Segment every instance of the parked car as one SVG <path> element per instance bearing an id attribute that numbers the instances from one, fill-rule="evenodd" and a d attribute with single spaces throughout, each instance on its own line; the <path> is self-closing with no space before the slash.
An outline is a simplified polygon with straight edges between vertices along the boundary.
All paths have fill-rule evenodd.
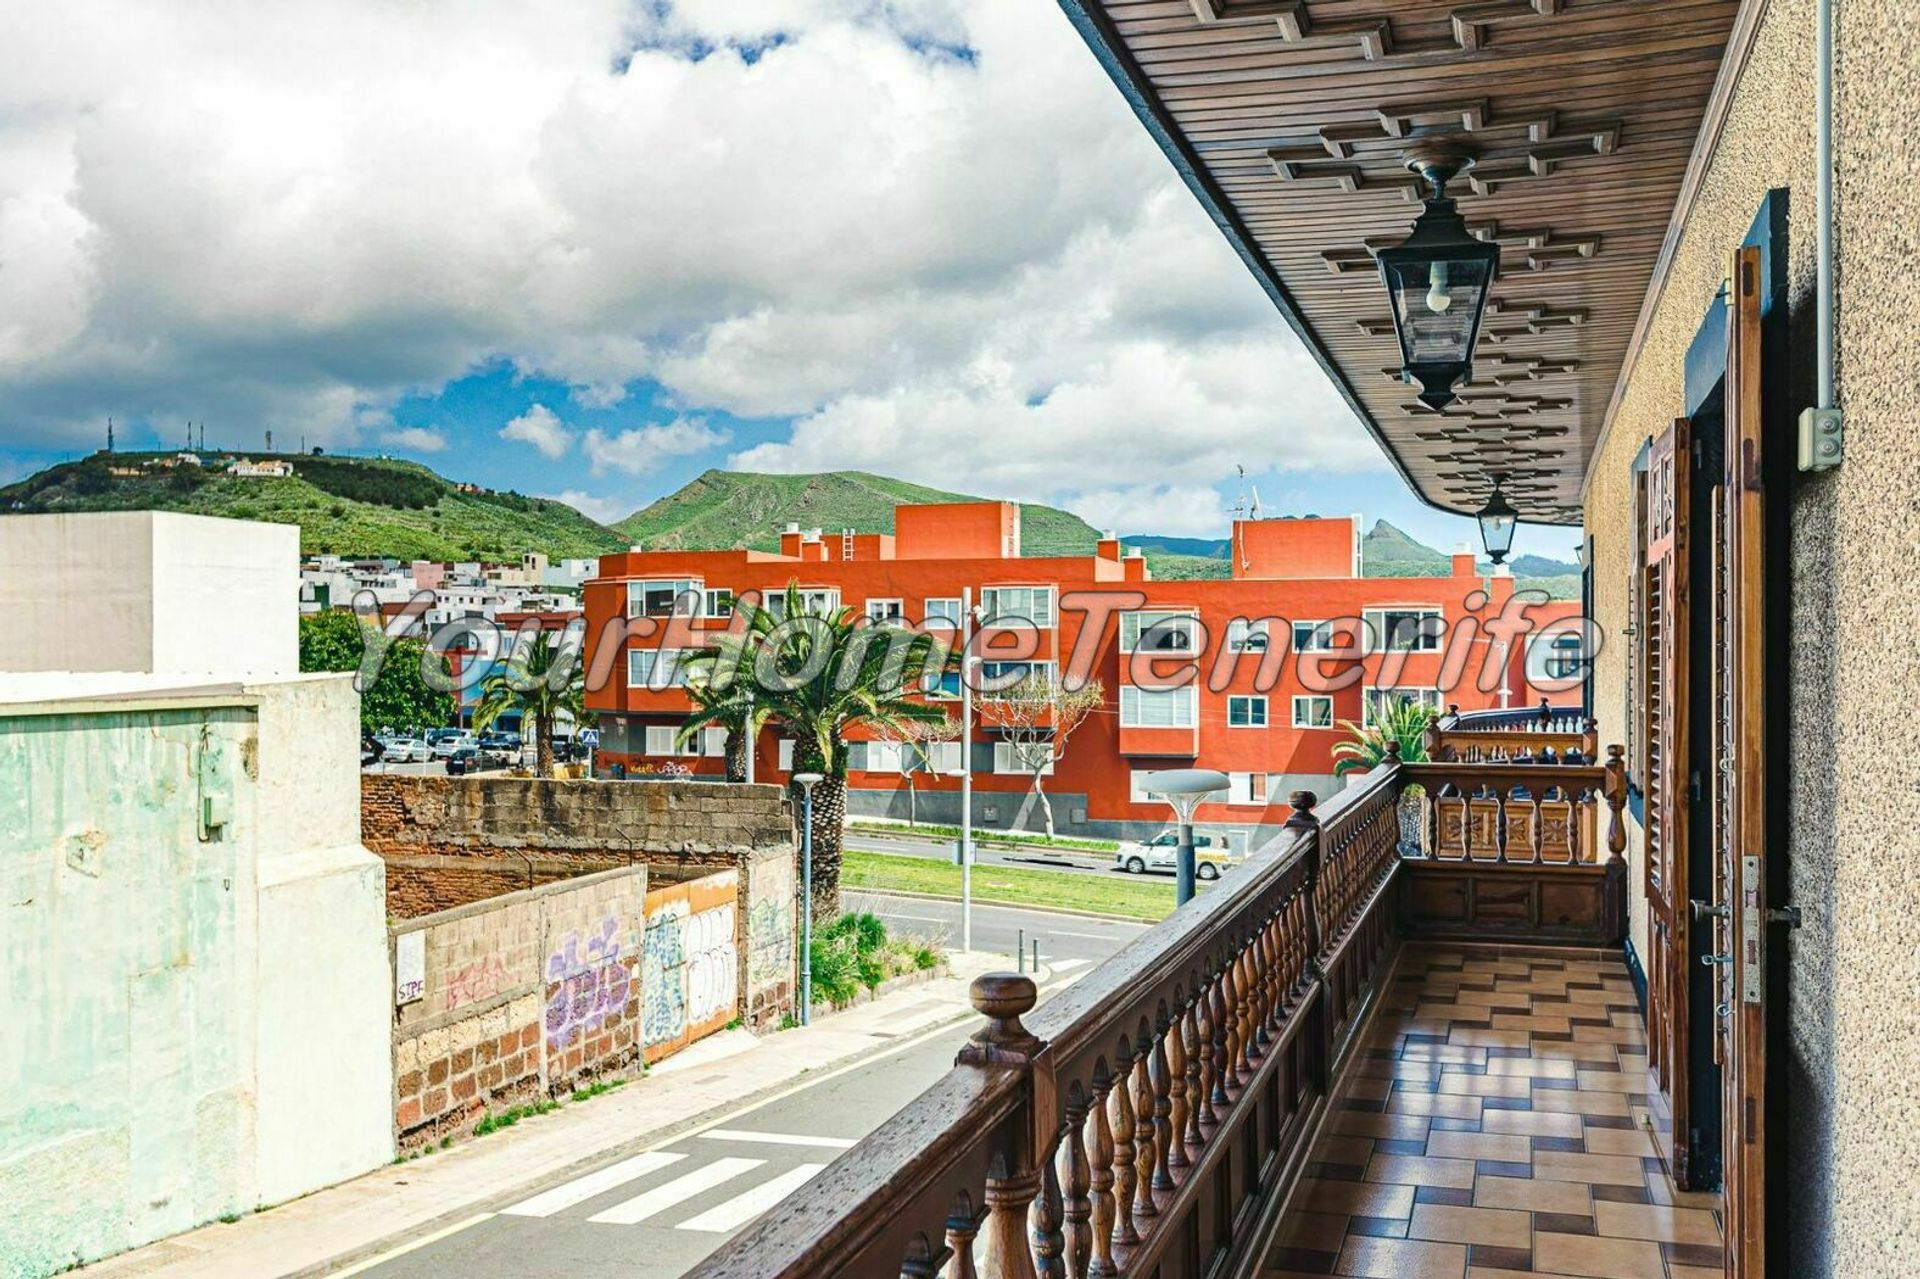
<path id="1" fill-rule="evenodd" d="M 455 730 L 449 730 L 436 739 L 430 739 L 433 758 L 449 759 L 456 751 L 476 747 L 476 741 L 471 733 Z"/>
<path id="2" fill-rule="evenodd" d="M 1122 841 L 1115 855 L 1114 868 L 1132 874 L 1155 872 L 1174 873 L 1177 868 L 1178 833 L 1168 829 L 1145 841 Z M 1194 842 L 1196 855 L 1196 878 L 1208 881 L 1216 880 L 1230 863 L 1223 840 L 1213 835 L 1196 834 Z"/>
<path id="3" fill-rule="evenodd" d="M 433 757 L 433 748 L 422 739 L 410 738 L 396 738 L 387 745 L 381 757 L 384 763 L 421 763 L 430 762 Z"/>
<path id="4" fill-rule="evenodd" d="M 360 751 L 360 763 L 363 768 L 381 759 L 386 748 L 386 744 L 370 734 L 363 733 Z"/>
<path id="5" fill-rule="evenodd" d="M 446 771 L 449 776 L 458 776 L 479 771 L 488 766 L 488 762 L 476 746 L 466 745 L 454 750 L 446 759 Z"/>

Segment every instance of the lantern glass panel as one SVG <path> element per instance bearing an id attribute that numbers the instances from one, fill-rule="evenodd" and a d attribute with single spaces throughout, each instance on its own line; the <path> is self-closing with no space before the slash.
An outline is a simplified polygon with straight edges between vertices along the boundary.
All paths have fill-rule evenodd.
<path id="1" fill-rule="evenodd" d="M 1406 256 L 1395 255 L 1381 262 L 1389 287 L 1406 365 L 1466 364 L 1471 361 L 1475 335 L 1488 286 L 1489 264 L 1485 259 Z"/>

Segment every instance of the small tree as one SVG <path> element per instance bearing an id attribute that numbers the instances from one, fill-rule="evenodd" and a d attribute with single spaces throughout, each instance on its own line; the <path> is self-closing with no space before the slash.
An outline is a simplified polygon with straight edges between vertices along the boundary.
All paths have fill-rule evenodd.
<path id="1" fill-rule="evenodd" d="M 1400 760 L 1407 763 L 1426 761 L 1427 729 L 1437 717 L 1437 711 L 1402 696 L 1375 714 L 1372 723 L 1363 726 L 1350 721 L 1341 721 L 1340 726 L 1350 734 L 1350 740 L 1337 743 L 1332 750 L 1337 775 L 1368 771 L 1386 761 L 1389 742 L 1398 743 Z"/>
<path id="2" fill-rule="evenodd" d="M 751 698 L 747 681 L 735 680 L 716 688 L 705 666 L 691 668 L 684 688 L 695 708 L 676 733 L 676 743 L 682 745 L 695 740 L 707 727 L 725 730 L 725 764 L 728 782 L 743 783 L 747 780 L 747 759 L 761 731 L 773 715 L 772 707 L 765 701 Z"/>
<path id="3" fill-rule="evenodd" d="M 1009 688 L 983 695 L 991 707 L 991 723 L 1002 731 L 1019 765 L 1030 773 L 1033 792 L 1042 809 L 1046 837 L 1050 840 L 1055 836 L 1055 818 L 1044 785 L 1045 774 L 1063 758 L 1071 735 L 1089 716 L 1104 705 L 1104 687 L 1096 680 L 1071 689 L 1044 675 L 1028 675 Z"/>
<path id="4" fill-rule="evenodd" d="M 897 744 L 901 748 L 900 771 L 905 781 L 909 797 L 909 827 L 917 826 L 917 796 L 915 778 L 920 771 L 931 771 L 932 746 L 954 740 L 960 736 L 961 726 L 958 721 L 943 713 L 942 719 L 902 721 L 887 726 L 876 733 L 876 740 Z"/>
<path id="5" fill-rule="evenodd" d="M 445 659 L 430 655 L 425 644 L 416 639 L 393 640 L 373 686 L 361 691 L 361 718 L 364 732 L 373 733 L 385 728 L 432 727 L 446 724 L 453 718 L 454 704 L 450 693 L 432 688 L 423 676 L 423 663 L 437 663 L 449 687 Z M 359 669 L 369 637 L 356 615 L 337 609 L 301 617 L 299 624 L 299 659 L 302 672 L 352 672 Z"/>

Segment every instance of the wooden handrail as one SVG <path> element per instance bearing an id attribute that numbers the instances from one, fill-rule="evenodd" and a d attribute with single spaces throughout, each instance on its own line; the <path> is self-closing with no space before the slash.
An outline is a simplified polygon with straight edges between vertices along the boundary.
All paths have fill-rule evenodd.
<path id="1" fill-rule="evenodd" d="M 1144 934 L 1036 1013 L 1031 979 L 994 973 L 975 981 L 972 1001 L 986 1019 L 949 1074 L 807 1185 L 694 1269 L 699 1279 L 881 1279 L 1181 1276 L 1253 1270 L 1330 1091 L 1332 1077 L 1384 968 L 1393 932 L 1390 891 L 1397 868 L 1395 805 L 1403 767 L 1391 760 L 1323 806 L 1310 792 L 1296 793 L 1287 837 L 1230 871 L 1217 887 Z"/>
<path id="2" fill-rule="evenodd" d="M 1402 766 L 1405 783 L 1421 785 L 1426 795 L 1426 837 L 1423 850 L 1427 859 L 1581 865 L 1599 863 L 1599 812 L 1603 806 L 1608 815 L 1605 837 L 1609 863 L 1621 861 L 1626 844 L 1623 814 L 1626 800 L 1623 749 L 1610 745 L 1606 765 L 1509 760 L 1490 762 L 1425 762 Z"/>

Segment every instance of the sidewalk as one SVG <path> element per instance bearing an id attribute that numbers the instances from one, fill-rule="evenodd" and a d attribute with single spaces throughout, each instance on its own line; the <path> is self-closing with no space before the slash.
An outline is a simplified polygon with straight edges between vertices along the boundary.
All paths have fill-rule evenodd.
<path id="1" fill-rule="evenodd" d="M 1013 968 L 1012 955 L 951 954 L 952 973 L 819 1020 L 810 1026 L 757 1037 L 743 1030 L 723 1032 L 687 1049 L 620 1089 L 413 1161 L 388 1166 L 230 1224 L 217 1223 L 86 1266 L 79 1273 L 101 1279 L 293 1279 L 330 1274 L 403 1243 L 414 1242 L 548 1182 L 562 1180 L 615 1153 L 658 1145 L 740 1106 L 770 1097 L 835 1068 L 850 1065 L 930 1030 L 974 1016 L 967 996 L 968 983 L 981 972 Z"/>

